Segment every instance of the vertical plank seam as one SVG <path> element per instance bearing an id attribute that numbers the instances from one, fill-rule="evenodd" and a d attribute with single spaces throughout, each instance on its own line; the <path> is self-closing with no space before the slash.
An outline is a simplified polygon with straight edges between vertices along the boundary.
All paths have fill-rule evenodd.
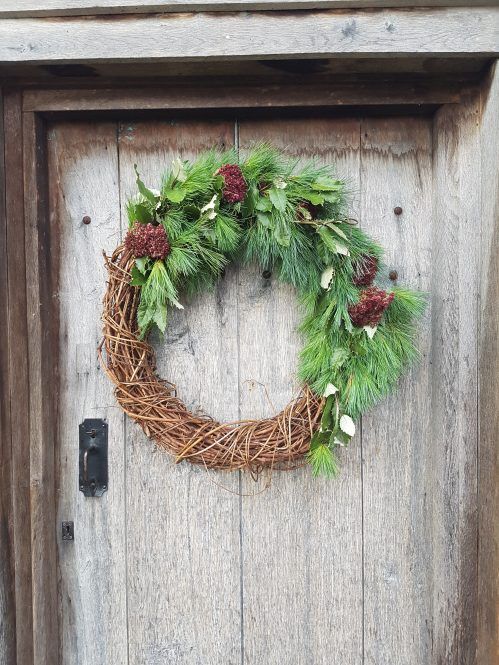
<path id="1" fill-rule="evenodd" d="M 243 484 L 242 471 L 238 470 L 238 477 L 239 501 L 239 531 L 240 581 L 240 664 L 244 665 L 244 594 L 243 588 L 244 581 L 243 558 Z M 240 380 L 240 357 L 239 334 L 239 266 L 236 266 L 236 330 L 237 352 L 237 367 L 236 371 L 237 377 L 237 392 L 238 414 L 238 420 L 241 419 Z M 239 158 L 239 122 L 237 116 L 234 119 L 234 143 Z"/>
<path id="2" fill-rule="evenodd" d="M 480 398 L 481 360 L 480 356 L 481 346 L 482 320 L 481 314 L 482 298 L 483 239 L 483 192 L 482 169 L 482 127 L 484 107 L 483 90 L 481 86 L 477 101 L 480 124 L 477 137 L 478 149 L 478 163 L 480 188 L 478 193 L 479 201 L 478 206 L 480 217 L 480 224 L 478 237 L 477 286 L 476 310 L 477 323 L 476 346 L 476 452 L 476 464 L 475 468 L 476 478 L 476 543 L 475 598 L 477 599 L 475 611 L 475 623 L 476 627 L 475 640 L 475 662 L 477 661 L 479 650 L 479 610 L 480 606 L 479 597 L 479 554 L 480 532 L 480 437 L 481 430 L 480 409 Z"/>
<path id="3" fill-rule="evenodd" d="M 362 665 L 365 663 L 365 544 L 364 539 L 365 535 L 364 530 L 364 476 L 363 472 L 364 468 L 363 433 L 363 420 L 361 416 L 360 421 L 360 470 L 361 492 L 361 588 L 361 601 L 362 605 L 361 618 L 361 628 L 362 632 L 361 643 L 361 659 Z M 359 218 L 360 226 L 362 223 L 362 169 L 363 147 L 362 135 L 363 127 L 363 117 L 359 118 L 359 212 Z"/>
<path id="4" fill-rule="evenodd" d="M 123 456 L 123 485 L 122 489 L 123 497 L 124 523 L 124 553 L 125 575 L 125 625 L 127 664 L 128 665 L 130 658 L 129 619 L 129 608 L 128 597 L 129 593 L 128 566 L 128 544 L 127 531 L 128 527 L 127 504 L 127 448 L 126 444 L 127 440 L 127 422 L 126 415 L 122 412 Z M 120 155 L 120 133 L 121 123 L 118 119 L 116 122 L 116 144 L 117 166 L 117 183 L 119 216 L 120 242 L 123 238 L 122 211 L 121 180 Z"/>

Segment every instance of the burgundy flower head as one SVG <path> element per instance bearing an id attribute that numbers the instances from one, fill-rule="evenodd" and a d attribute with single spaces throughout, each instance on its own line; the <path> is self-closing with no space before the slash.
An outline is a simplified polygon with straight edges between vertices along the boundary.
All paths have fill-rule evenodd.
<path id="1" fill-rule="evenodd" d="M 165 259 L 169 254 L 171 250 L 166 231 L 162 225 L 154 226 L 149 223 L 145 225 L 139 222 L 135 222 L 134 226 L 128 231 L 125 240 L 125 246 L 136 258 L 148 256 L 153 259 Z"/>
<path id="2" fill-rule="evenodd" d="M 374 327 L 379 323 L 383 314 L 394 298 L 394 293 L 389 293 L 376 287 L 369 287 L 361 292 L 360 298 L 359 302 L 349 307 L 348 311 L 353 325 L 357 327 L 370 326 Z"/>
<path id="3" fill-rule="evenodd" d="M 353 283 L 357 286 L 370 286 L 374 280 L 376 276 L 378 268 L 378 262 L 375 256 L 364 255 L 357 263 L 355 267 L 355 273 L 353 279 Z"/>
<path id="4" fill-rule="evenodd" d="M 228 203 L 236 203 L 244 200 L 247 190 L 247 185 L 241 170 L 239 166 L 234 164 L 225 164 L 216 172 L 224 178 L 224 186 L 222 191 L 223 197 Z"/>

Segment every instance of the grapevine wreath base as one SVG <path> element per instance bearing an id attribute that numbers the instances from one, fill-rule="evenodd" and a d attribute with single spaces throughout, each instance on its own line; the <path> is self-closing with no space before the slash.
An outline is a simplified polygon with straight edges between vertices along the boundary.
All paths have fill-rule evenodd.
<path id="1" fill-rule="evenodd" d="M 124 242 L 107 261 L 109 280 L 104 301 L 103 366 L 116 387 L 117 398 L 124 411 L 141 425 L 146 434 L 177 458 L 215 469 L 247 469 L 256 474 L 264 467 L 291 469 L 307 459 L 314 475 L 337 473 L 337 448 L 348 444 L 355 433 L 355 420 L 394 388 L 400 376 L 417 356 L 415 323 L 424 310 L 424 296 L 417 291 L 383 283 L 383 249 L 348 217 L 345 183 L 334 176 L 330 167 L 312 163 L 301 165 L 267 144 L 257 146 L 241 157 L 235 151 L 202 153 L 194 162 L 175 160 L 164 173 L 159 190 L 147 187 L 137 174 L 137 194 L 127 202 L 129 226 Z M 202 413 L 191 413 L 177 396 L 175 386 L 155 375 L 155 352 L 146 339 L 154 327 L 164 334 L 171 308 L 182 308 L 183 295 L 214 287 L 229 262 L 254 263 L 296 289 L 304 314 L 300 327 L 304 344 L 299 356 L 298 377 L 303 388 L 301 394 L 275 417 L 227 424 L 218 423 Z"/>
<path id="2" fill-rule="evenodd" d="M 141 425 L 145 433 L 180 461 L 184 459 L 215 469 L 247 469 L 256 474 L 264 467 L 287 469 L 296 467 L 308 451 L 311 438 L 320 420 L 324 402 L 307 387 L 277 415 L 271 418 L 222 424 L 203 414 L 192 414 L 177 396 L 174 385 L 157 377 L 154 348 L 146 341 L 140 340 L 136 321 L 140 295 L 140 290 L 130 285 L 134 257 L 121 245 L 107 261 L 109 280 L 104 300 L 104 346 L 108 362 L 103 364 L 109 377 L 116 386 L 116 397 L 124 412 Z"/>

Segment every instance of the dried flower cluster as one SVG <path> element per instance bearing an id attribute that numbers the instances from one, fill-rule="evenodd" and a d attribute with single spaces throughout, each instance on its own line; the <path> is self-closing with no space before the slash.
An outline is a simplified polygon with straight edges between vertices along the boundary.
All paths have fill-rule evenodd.
<path id="1" fill-rule="evenodd" d="M 360 298 L 359 302 L 351 306 L 348 311 L 353 325 L 358 327 L 369 326 L 375 327 L 379 323 L 384 312 L 394 298 L 394 293 L 389 293 L 376 287 L 369 287 L 361 292 Z"/>
<path id="2" fill-rule="evenodd" d="M 228 203 L 236 203 L 244 200 L 247 190 L 247 186 L 240 167 L 234 164 L 225 164 L 216 172 L 224 178 L 223 197 Z"/>
<path id="3" fill-rule="evenodd" d="M 162 225 L 154 226 L 150 223 L 146 225 L 136 222 L 133 226 L 127 233 L 125 240 L 125 247 L 130 250 L 134 257 L 138 258 L 147 256 L 153 259 L 164 259 L 170 254 L 170 246 L 166 232 Z"/>
<path id="4" fill-rule="evenodd" d="M 371 286 L 376 276 L 378 268 L 378 262 L 376 257 L 366 255 L 362 257 L 355 267 L 355 271 L 353 279 L 354 284 L 359 287 Z"/>

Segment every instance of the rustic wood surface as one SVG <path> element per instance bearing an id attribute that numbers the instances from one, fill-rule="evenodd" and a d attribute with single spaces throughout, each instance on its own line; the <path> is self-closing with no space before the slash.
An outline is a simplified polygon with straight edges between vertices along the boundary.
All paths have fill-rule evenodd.
<path id="1" fill-rule="evenodd" d="M 15 661 L 16 636 L 15 623 L 15 606 L 14 583 L 15 577 L 14 562 L 12 490 L 11 486 L 12 468 L 11 432 L 10 423 L 9 366 L 9 348 L 8 337 L 0 347 L 0 665 L 9 665 Z M 7 236 L 5 188 L 5 161 L 3 92 L 0 88 L 0 264 L 0 319 L 8 330 L 8 301 Z"/>
<path id="2" fill-rule="evenodd" d="M 219 60 L 230 58 L 318 58 L 332 56 L 345 57 L 414 56 L 424 54 L 439 56 L 459 55 L 496 57 L 499 53 L 499 10 L 492 8 L 470 8 L 357 11 L 287 12 L 225 13 L 190 13 L 121 17 L 117 21 L 99 17 L 90 21 L 85 18 L 0 19 L 0 64 L 15 63 L 61 64 L 65 63 L 134 62 L 167 62 L 210 59 Z"/>
<path id="3" fill-rule="evenodd" d="M 3 0 L 3 5 L 0 9 L 0 18 L 26 18 L 38 16 L 64 16 L 135 13 L 156 13 L 190 11 L 220 11 L 328 9 L 387 8 L 418 7 L 448 7 L 463 6 L 467 7 L 488 6 L 496 6 L 496 0 L 323 0 L 160 0 L 154 2 L 150 0 L 92 0 L 23 0 L 21 6 L 19 0 Z"/>
<path id="4" fill-rule="evenodd" d="M 480 132 L 481 180 L 481 213 L 482 223 L 481 246 L 481 275 L 479 362 L 479 439 L 478 462 L 479 545 L 478 574 L 478 663 L 496 663 L 499 659 L 499 627 L 497 616 L 499 605 L 499 476 L 499 315 L 498 311 L 499 293 L 499 238 L 497 229 L 499 205 L 499 70 L 496 63 L 489 85 L 483 92 Z"/>
<path id="5" fill-rule="evenodd" d="M 175 465 L 171 457 L 158 450 L 137 425 L 127 421 L 126 435 L 127 487 L 126 492 L 128 584 L 129 663 L 241 663 L 240 591 L 240 518 L 238 497 L 238 474 L 211 474 L 188 464 Z M 214 292 L 183 302 L 185 310 L 173 312 L 165 341 L 157 340 L 159 374 L 176 382 L 179 395 L 192 410 L 202 409 L 217 418 L 227 421 L 238 419 L 237 363 L 238 343 L 238 306 L 235 269 L 231 269 Z M 127 223 L 124 202 L 136 189 L 133 164 L 137 163 L 144 182 L 158 188 L 162 170 L 179 152 L 185 159 L 213 146 L 228 147 L 234 145 L 234 124 L 229 122 L 171 122 L 123 124 L 119 125 L 120 180 L 123 226 Z M 144 569 L 162 571 L 153 575 L 144 575 Z"/>
<path id="6" fill-rule="evenodd" d="M 76 541 L 58 545 L 63 663 L 193 664 L 302 663 L 405 665 L 475 663 L 477 559 L 477 370 L 478 308 L 477 303 L 480 209 L 468 192 L 479 191 L 477 103 L 474 99 L 439 114 L 434 132 L 430 118 L 369 119 L 314 118 L 249 121 L 162 121 L 134 123 L 62 123 L 49 131 L 52 221 L 61 233 L 61 265 L 59 277 L 61 375 L 58 520 L 75 518 Z M 215 142 L 245 146 L 255 139 L 268 139 L 302 158 L 316 154 L 322 161 L 334 161 L 351 183 L 354 217 L 387 247 L 388 268 L 397 269 L 401 282 L 430 291 L 430 304 L 420 331 L 421 363 L 402 381 L 399 391 L 365 418 L 351 446 L 342 454 L 342 474 L 336 481 L 311 480 L 309 469 L 261 477 L 256 485 L 246 474 L 207 473 L 183 463 L 177 467 L 118 412 L 109 387 L 96 366 L 95 348 L 99 334 L 100 301 L 104 286 L 100 248 L 111 249 L 125 228 L 124 201 L 134 190 L 133 163 L 137 163 L 146 183 L 153 185 L 165 161 L 179 150 L 187 157 Z M 215 292 L 185 303 L 186 310 L 174 313 L 165 341 L 157 340 L 159 374 L 177 383 L 184 401 L 224 419 L 271 414 L 293 395 L 298 338 L 293 330 L 299 314 L 293 293 L 255 268 L 232 267 Z M 106 415 L 111 421 L 110 489 L 103 499 L 84 499 L 77 487 L 77 425 L 84 417 Z M 495 322 L 488 309 L 488 339 L 497 344 Z M 492 256 L 494 237 L 489 229 L 485 257 Z M 494 421 L 486 422 L 488 441 L 494 437 Z M 482 445 L 484 460 L 490 459 L 491 448 Z M 93 219 L 87 227 L 80 222 L 85 213 Z M 392 213 L 397 204 L 404 209 L 400 218 Z"/>
<path id="7" fill-rule="evenodd" d="M 63 662 L 73 665 L 127 663 L 126 510 L 124 417 L 115 402 L 111 385 L 99 367 L 96 353 L 101 333 L 99 316 L 106 279 L 101 250 L 111 251 L 118 243 L 121 234 L 119 211 L 120 200 L 118 155 L 115 123 L 96 125 L 80 123 L 59 125 L 56 130 L 49 130 L 48 143 L 50 194 L 55 249 L 64 257 L 60 267 L 58 291 L 53 294 L 59 303 L 60 317 L 59 371 L 60 371 L 57 529 L 59 580 L 60 635 Z M 109 488 L 102 498 L 87 498 L 78 490 L 78 426 L 86 418 L 105 418 L 109 425 Z M 61 521 L 74 520 L 75 542 L 63 542 L 59 533 Z M 81 221 L 85 215 L 91 216 L 92 224 L 86 225 Z"/>
<path id="8" fill-rule="evenodd" d="M 477 360 L 479 281 L 479 246 L 481 219 L 480 202 L 469 196 L 469 191 L 480 192 L 479 99 L 471 98 L 467 103 L 454 107 L 445 107 L 436 115 L 434 127 L 434 191 L 433 210 L 434 228 L 432 254 L 435 273 L 432 285 L 432 315 L 433 334 L 431 359 L 433 401 L 431 430 L 432 464 L 437 473 L 433 475 L 432 548 L 435 567 L 433 597 L 434 618 L 433 638 L 439 662 L 475 663 L 477 594 L 477 462 L 478 428 L 477 413 L 478 367 Z"/>
<path id="9" fill-rule="evenodd" d="M 437 663 L 432 650 L 431 623 L 426 623 L 432 614 L 431 598 L 433 561 L 431 553 L 432 532 L 428 528 L 431 512 L 431 502 L 425 499 L 431 476 L 431 416 L 432 402 L 429 367 L 431 343 L 430 315 L 420 327 L 419 346 L 423 350 L 422 361 L 401 383 L 396 393 L 362 418 L 364 597 L 364 662 L 370 665 L 385 663 Z M 400 282 L 430 293 L 433 267 L 431 261 L 432 237 L 432 166 L 431 123 L 427 120 L 372 119 L 363 121 L 361 131 L 361 223 L 363 228 L 379 239 L 386 250 L 387 271 L 396 270 Z M 399 205 L 403 213 L 397 217 L 393 211 Z"/>

